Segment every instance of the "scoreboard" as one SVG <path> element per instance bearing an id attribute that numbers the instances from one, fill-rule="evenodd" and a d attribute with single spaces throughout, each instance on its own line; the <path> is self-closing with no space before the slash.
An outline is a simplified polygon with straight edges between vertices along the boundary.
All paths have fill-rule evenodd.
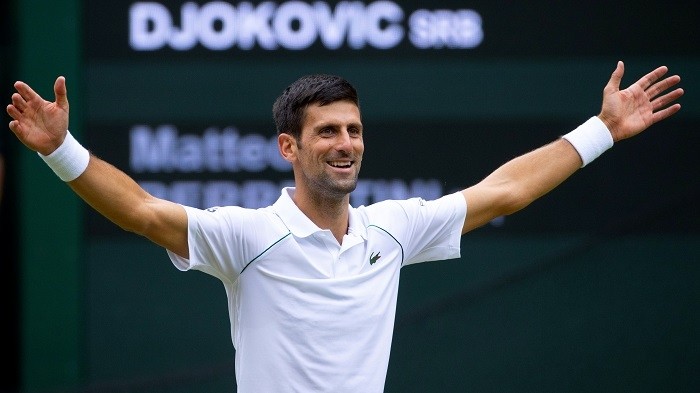
<path id="1" fill-rule="evenodd" d="M 142 2 L 90 0 L 87 4 L 86 30 L 88 57 L 105 59 L 126 58 L 190 58 L 215 57 L 231 59 L 243 56 L 269 59 L 290 58 L 296 54 L 335 57 L 338 53 L 355 54 L 361 58 L 371 55 L 389 54 L 393 57 L 424 56 L 426 50 L 439 59 L 449 56 L 471 59 L 487 56 L 510 58 L 619 55 L 697 55 L 697 45 L 690 39 L 695 15 L 679 7 L 629 2 L 624 4 L 625 18 L 611 12 L 608 4 L 589 2 L 557 2 L 539 1 L 519 2 L 463 1 L 445 0 L 429 3 L 417 1 L 315 1 L 311 2 L 295 1 L 265 2 L 187 1 L 168 0 Z"/>
<path id="2" fill-rule="evenodd" d="M 358 87 L 366 130 L 367 154 L 357 191 L 351 196 L 353 206 L 385 199 L 418 196 L 433 198 L 471 185 L 508 159 L 557 137 L 599 111 L 601 90 L 619 57 L 628 63 L 624 82 L 630 83 L 656 65 L 656 58 L 682 63 L 677 56 L 695 54 L 697 45 L 672 29 L 660 33 L 642 27 L 648 22 L 678 24 L 692 16 L 674 8 L 634 14 L 636 18 L 611 18 L 603 4 L 574 2 L 524 2 L 510 3 L 445 1 L 427 6 L 422 2 L 363 1 L 202 2 L 176 1 L 138 2 L 91 0 L 86 3 L 87 138 L 92 149 L 128 173 L 152 194 L 196 207 L 231 204 L 254 208 L 270 204 L 291 180 L 290 168 L 278 155 L 270 105 L 285 86 L 304 73 L 338 73 Z M 652 189 L 674 189 L 668 178 L 653 179 L 624 165 L 626 151 L 617 151 L 556 192 L 521 215 L 492 223 L 501 231 L 577 231 L 594 229 L 597 218 L 634 202 L 611 197 L 640 183 Z M 662 126 L 670 129 L 671 138 L 639 138 L 630 149 L 655 148 L 670 156 L 685 157 L 678 139 L 685 126 L 676 121 Z M 119 236 L 119 231 L 99 217 L 91 216 L 89 233 Z M 620 161 L 622 176 L 600 178 L 606 168 Z M 645 161 L 638 164 L 656 167 L 665 163 Z M 639 5 L 628 4 L 630 13 Z"/>

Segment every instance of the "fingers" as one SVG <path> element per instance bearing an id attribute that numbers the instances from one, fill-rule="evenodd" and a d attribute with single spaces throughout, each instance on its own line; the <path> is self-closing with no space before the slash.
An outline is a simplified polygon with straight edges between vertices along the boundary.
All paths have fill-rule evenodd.
<path id="1" fill-rule="evenodd" d="M 6 110 L 8 114 L 13 120 L 9 122 L 9 127 L 12 132 L 19 135 L 21 126 L 20 119 L 22 119 L 24 115 L 23 113 L 27 105 L 23 98 L 18 94 L 14 93 L 12 97 L 12 104 L 7 105 Z"/>
<path id="2" fill-rule="evenodd" d="M 18 129 L 17 128 L 18 122 L 15 120 L 11 121 L 10 121 L 8 126 L 11 131 L 16 134 L 18 133 Z"/>
<path id="3" fill-rule="evenodd" d="M 68 108 L 67 89 L 65 79 L 63 76 L 59 76 L 56 80 L 54 84 L 54 88 L 55 100 L 57 105 L 62 108 Z"/>
<path id="4" fill-rule="evenodd" d="M 22 116 L 21 112 L 13 105 L 8 105 L 6 109 L 7 112 L 13 120 L 9 122 L 9 126 L 10 130 L 16 134 L 19 132 L 20 123 L 18 119 Z"/>
<path id="5" fill-rule="evenodd" d="M 18 123 L 17 120 L 22 116 L 24 112 L 27 107 L 27 103 L 21 95 L 15 92 L 12 96 L 12 103 L 6 106 L 6 111 L 15 121 L 11 122 L 11 127 L 10 128 L 14 130 L 12 126 L 12 123 Z"/>
<path id="6" fill-rule="evenodd" d="M 668 89 L 673 86 L 679 83 L 681 79 L 677 74 L 672 76 L 664 79 L 658 82 L 653 84 L 646 90 L 646 94 L 651 98 L 655 97 Z"/>
<path id="7" fill-rule="evenodd" d="M 611 77 L 604 89 L 604 93 L 607 95 L 619 91 L 619 87 L 624 73 L 624 64 L 622 61 L 618 61 L 616 68 L 611 75 Z"/>
<path id="8" fill-rule="evenodd" d="M 21 115 L 21 114 L 14 105 L 8 105 L 6 109 L 7 112 L 13 120 L 9 123 L 10 128 L 12 131 L 16 131 L 14 127 L 16 127 L 18 122 L 17 120 Z"/>
<path id="9" fill-rule="evenodd" d="M 637 83 L 644 91 L 651 86 L 663 76 L 667 73 L 668 69 L 666 66 L 660 66 L 646 75 L 640 79 Z"/>
<path id="10" fill-rule="evenodd" d="M 22 112 L 14 103 L 7 106 L 6 110 L 9 116 L 10 115 L 13 119 L 17 119 L 21 116 Z"/>
<path id="11" fill-rule="evenodd" d="M 13 103 L 20 111 L 24 110 L 30 102 L 37 100 L 44 101 L 42 97 L 37 93 L 28 85 L 21 81 L 17 81 L 14 85 L 17 92 L 12 96 Z M 54 84 L 54 91 L 56 103 L 59 107 L 64 108 L 68 107 L 67 91 L 65 77 L 59 75 Z"/>
<path id="12" fill-rule="evenodd" d="M 677 103 L 673 105 L 656 112 L 653 113 L 652 119 L 652 123 L 656 123 L 667 118 L 671 116 L 677 112 L 681 109 L 681 105 Z"/>
<path id="13" fill-rule="evenodd" d="M 684 94 L 684 89 L 678 88 L 668 93 L 656 98 L 652 101 L 652 105 L 653 111 L 657 111 L 662 108 L 668 105 L 679 98 Z"/>
<path id="14" fill-rule="evenodd" d="M 25 83 L 20 81 L 16 81 L 14 86 L 18 94 L 27 102 L 38 99 L 43 99 L 34 90 Z"/>
<path id="15" fill-rule="evenodd" d="M 23 97 L 19 94 L 18 93 L 14 93 L 11 98 L 12 104 L 18 111 L 23 112 L 27 106 L 27 104 Z"/>
<path id="16" fill-rule="evenodd" d="M 681 105 L 677 103 L 670 105 L 684 94 L 683 88 L 677 88 L 672 91 L 661 94 L 680 82 L 681 78 L 677 75 L 673 75 L 657 82 L 657 80 L 667 73 L 667 67 L 663 66 L 651 72 L 639 81 L 640 85 L 646 89 L 645 93 L 651 102 L 653 111 L 652 122 L 655 123 L 670 117 L 681 109 Z"/>

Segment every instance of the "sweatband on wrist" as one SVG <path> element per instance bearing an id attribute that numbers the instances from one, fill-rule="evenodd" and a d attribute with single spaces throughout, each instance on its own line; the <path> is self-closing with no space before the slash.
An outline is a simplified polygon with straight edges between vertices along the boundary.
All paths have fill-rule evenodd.
<path id="1" fill-rule="evenodd" d="M 613 146 L 614 141 L 610 132 L 606 126 L 597 116 L 593 116 L 585 122 L 572 131 L 562 136 L 565 139 L 571 143 L 581 157 L 583 163 L 581 167 L 585 166 L 601 155 L 604 152 Z"/>
<path id="2" fill-rule="evenodd" d="M 38 154 L 45 162 L 56 174 L 59 178 L 65 182 L 73 181 L 84 172 L 88 165 L 90 157 L 90 153 L 68 132 L 62 144 L 53 152 L 46 156 L 39 153 Z"/>

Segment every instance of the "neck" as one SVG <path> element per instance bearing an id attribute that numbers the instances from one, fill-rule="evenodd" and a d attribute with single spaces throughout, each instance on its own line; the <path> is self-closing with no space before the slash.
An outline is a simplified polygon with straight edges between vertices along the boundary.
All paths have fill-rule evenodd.
<path id="1" fill-rule="evenodd" d="M 303 190 L 297 189 L 292 199 L 302 212 L 315 224 L 320 228 L 330 230 L 338 242 L 342 243 L 343 236 L 347 233 L 349 222 L 349 195 L 338 198 L 324 196 L 322 195 L 305 193 Z"/>

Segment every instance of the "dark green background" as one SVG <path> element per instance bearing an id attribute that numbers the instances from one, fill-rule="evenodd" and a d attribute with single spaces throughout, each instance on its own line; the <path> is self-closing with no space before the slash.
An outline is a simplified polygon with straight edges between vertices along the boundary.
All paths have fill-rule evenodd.
<path id="1" fill-rule="evenodd" d="M 679 5 L 642 2 L 558 2 L 443 2 L 425 8 L 474 8 L 482 14 L 486 36 L 482 47 L 467 52 L 419 51 L 404 46 L 389 52 L 344 50 L 333 54 L 316 47 L 305 53 L 234 52 L 211 54 L 201 51 L 180 55 L 166 50 L 149 54 L 132 54 L 125 49 L 126 1 L 41 1 L 14 1 L 9 7 L 16 26 L 3 62 L 3 80 L 25 79 L 51 98 L 51 84 L 58 73 L 68 76 L 72 132 L 96 153 L 126 170 L 126 141 L 131 124 L 168 124 L 203 129 L 210 124 L 249 124 L 272 133 L 270 106 L 278 92 L 298 76 L 310 72 L 340 73 L 355 83 L 361 95 L 367 147 L 363 178 L 439 178 L 450 188 L 471 185 L 506 160 L 549 141 L 599 111 L 601 90 L 619 58 L 626 62 L 625 86 L 661 63 L 683 76 L 683 110 L 676 117 L 615 148 L 553 192 L 498 227 L 487 226 L 463 238 L 461 259 L 404 268 L 386 391 L 524 392 L 547 391 L 695 391 L 700 379 L 699 311 L 700 243 L 698 132 L 700 124 L 698 34 L 693 14 Z M 215 279 L 199 273 L 180 273 L 171 265 L 164 251 L 133 235 L 122 233 L 87 209 L 35 156 L 17 144 L 10 143 L 12 208 L 18 218 L 2 224 L 17 227 L 17 273 L 11 283 L 18 283 L 16 355 L 8 354 L 20 376 L 9 376 L 6 390 L 29 392 L 230 392 L 234 390 L 233 359 L 224 289 Z M 400 2 L 407 10 L 417 3 Z"/>

